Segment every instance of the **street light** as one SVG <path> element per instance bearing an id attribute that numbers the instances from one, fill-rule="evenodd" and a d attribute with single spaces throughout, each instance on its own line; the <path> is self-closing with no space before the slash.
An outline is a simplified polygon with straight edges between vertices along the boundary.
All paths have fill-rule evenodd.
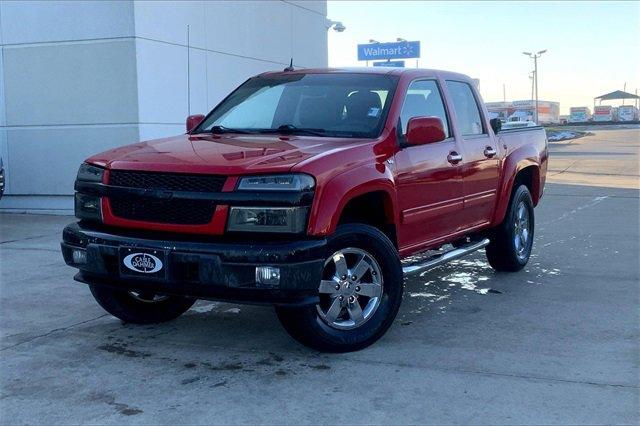
<path id="1" fill-rule="evenodd" d="M 534 70 L 535 92 L 535 121 L 539 126 L 538 107 L 538 78 L 537 63 L 537 59 L 540 58 L 543 53 L 547 52 L 547 49 L 536 52 L 538 53 L 533 54 L 530 52 L 521 52 L 525 55 L 533 59 L 534 61 Z"/>
<path id="2" fill-rule="evenodd" d="M 326 22 L 325 27 L 326 25 L 327 30 L 332 29 L 337 32 L 344 32 L 346 28 L 343 24 L 343 23 L 339 21 L 335 21 L 327 19 Z"/>

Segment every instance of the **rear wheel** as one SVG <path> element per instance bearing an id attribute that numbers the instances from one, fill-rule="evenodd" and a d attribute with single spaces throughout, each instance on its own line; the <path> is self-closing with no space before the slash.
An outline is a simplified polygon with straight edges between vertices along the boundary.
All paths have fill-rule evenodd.
<path id="1" fill-rule="evenodd" d="M 114 316 L 127 323 L 144 324 L 156 323 L 169 321 L 178 317 L 188 310 L 195 302 L 197 299 L 174 296 L 163 295 L 148 291 L 130 291 L 103 286 L 90 285 L 90 289 L 94 297 L 101 307 Z"/>
<path id="2" fill-rule="evenodd" d="M 513 191 L 505 218 L 501 225 L 494 229 L 491 237 L 491 241 L 486 250 L 487 257 L 490 264 L 496 270 L 513 272 L 521 270 L 527 263 L 530 257 L 533 243 L 534 231 L 534 208 L 529 190 L 525 185 L 521 185 Z"/>
<path id="3" fill-rule="evenodd" d="M 281 322 L 288 333 L 302 344 L 324 352 L 345 352 L 359 350 L 373 343 L 383 335 L 392 323 L 401 304 L 403 280 L 401 266 L 397 251 L 389 239 L 377 229 L 368 225 L 350 224 L 339 227 L 329 242 L 329 255 L 325 261 L 322 279 L 318 286 L 319 302 L 316 306 L 295 307 L 277 307 L 276 311 Z"/>

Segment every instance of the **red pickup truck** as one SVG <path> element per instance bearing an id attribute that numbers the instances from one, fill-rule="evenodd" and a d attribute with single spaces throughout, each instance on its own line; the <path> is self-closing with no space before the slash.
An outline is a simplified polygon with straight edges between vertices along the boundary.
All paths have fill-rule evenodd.
<path id="1" fill-rule="evenodd" d="M 403 275 L 420 272 L 484 247 L 490 264 L 498 271 L 518 271 L 529 261 L 534 235 L 534 208 L 542 197 L 548 158 L 546 133 L 540 126 L 500 132 L 500 121 L 490 119 L 472 80 L 464 75 L 436 70 L 371 68 L 366 69 L 308 69 L 263 73 L 244 82 L 206 116 L 189 116 L 185 135 L 128 145 L 93 156 L 80 166 L 75 186 L 75 212 L 79 222 L 68 225 L 63 232 L 62 250 L 66 263 L 80 270 L 74 279 L 88 284 L 97 302 L 110 313 L 128 323 L 148 323 L 172 320 L 188 310 L 197 299 L 273 305 L 285 329 L 299 342 L 322 351 L 342 352 L 362 349 L 379 339 L 393 322 L 402 301 Z"/>

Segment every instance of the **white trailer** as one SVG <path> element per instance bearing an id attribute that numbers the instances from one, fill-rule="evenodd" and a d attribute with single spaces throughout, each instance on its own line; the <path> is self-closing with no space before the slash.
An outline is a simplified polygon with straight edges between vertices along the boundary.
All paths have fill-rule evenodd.
<path id="1" fill-rule="evenodd" d="M 594 108 L 593 121 L 598 122 L 608 122 L 617 121 L 617 108 L 609 105 L 603 105 L 601 106 L 595 106 Z"/>
<path id="2" fill-rule="evenodd" d="M 571 107 L 570 110 L 569 123 L 575 123 L 586 122 L 590 121 L 592 117 L 591 110 L 587 107 Z"/>
<path id="3" fill-rule="evenodd" d="M 618 107 L 618 120 L 622 122 L 625 121 L 634 121 L 638 120 L 638 110 L 635 106 L 631 105 L 625 105 Z"/>

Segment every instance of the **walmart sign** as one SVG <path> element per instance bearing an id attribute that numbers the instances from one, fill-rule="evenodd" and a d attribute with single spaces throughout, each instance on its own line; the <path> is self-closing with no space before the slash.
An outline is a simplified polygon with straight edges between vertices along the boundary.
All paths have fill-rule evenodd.
<path id="1" fill-rule="evenodd" d="M 403 42 L 383 43 L 375 43 L 358 45 L 358 60 L 361 61 L 377 60 L 382 59 L 395 59 L 420 58 L 420 41 L 401 41 Z"/>
<path id="2" fill-rule="evenodd" d="M 401 67 L 399 68 L 405 67 L 405 61 L 385 61 L 381 62 L 374 62 L 373 65 L 375 67 Z"/>

